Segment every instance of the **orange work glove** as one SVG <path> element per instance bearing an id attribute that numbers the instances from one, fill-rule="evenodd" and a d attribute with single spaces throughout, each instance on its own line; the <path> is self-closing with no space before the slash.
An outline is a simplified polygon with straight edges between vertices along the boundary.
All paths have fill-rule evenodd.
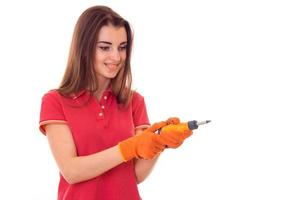
<path id="1" fill-rule="evenodd" d="M 187 123 L 180 123 L 180 120 L 177 118 L 170 118 L 167 120 L 167 124 L 170 124 L 161 129 L 159 135 L 159 142 L 164 145 L 171 148 L 176 148 L 180 146 L 184 141 L 187 138 L 192 135 L 192 131 L 189 128 Z"/>
<path id="2" fill-rule="evenodd" d="M 166 122 L 168 125 L 171 124 L 179 124 L 180 123 L 180 119 L 176 117 L 170 117 L 170 118 L 166 120 Z"/>
<path id="3" fill-rule="evenodd" d="M 165 147 L 166 146 L 161 143 L 160 143 L 158 139 L 159 135 L 155 133 L 157 131 L 163 127 L 167 125 L 167 123 L 165 122 L 160 122 L 154 124 L 143 132 L 127 139 L 120 142 L 119 141 L 118 147 L 125 162 L 134 158 L 150 159 L 154 158 L 157 154 L 163 151 Z"/>

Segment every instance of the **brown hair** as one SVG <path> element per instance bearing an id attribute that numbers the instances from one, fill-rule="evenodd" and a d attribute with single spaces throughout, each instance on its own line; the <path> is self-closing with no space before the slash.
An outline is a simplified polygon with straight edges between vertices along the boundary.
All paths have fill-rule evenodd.
<path id="1" fill-rule="evenodd" d="M 66 97 L 70 95 L 86 89 L 95 92 L 99 87 L 95 71 L 93 65 L 93 61 L 96 45 L 98 33 L 103 26 L 111 24 L 116 27 L 124 27 L 127 35 L 127 45 L 125 66 L 121 68 L 116 77 L 111 80 L 112 90 L 120 104 L 128 105 L 128 104 L 132 95 L 131 86 L 132 80 L 131 67 L 130 62 L 132 45 L 133 35 L 129 23 L 118 14 L 108 7 L 102 6 L 93 6 L 84 11 L 79 18 L 75 27 L 71 44 L 67 66 L 63 79 L 57 91 Z"/>

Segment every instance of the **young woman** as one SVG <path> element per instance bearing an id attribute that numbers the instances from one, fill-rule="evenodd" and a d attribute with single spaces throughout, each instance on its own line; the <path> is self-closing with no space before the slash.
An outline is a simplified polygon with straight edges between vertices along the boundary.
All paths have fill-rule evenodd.
<path id="1" fill-rule="evenodd" d="M 85 200 L 112 199 L 135 200 L 140 199 L 137 184 L 143 181 L 148 176 L 156 161 L 158 156 L 166 146 L 175 148 L 182 144 L 183 140 L 191 135 L 191 131 L 172 131 L 161 136 L 154 132 L 171 123 L 176 124 L 180 121 L 174 118 L 150 126 L 143 97 L 138 93 L 131 90 L 131 71 L 130 60 L 132 45 L 132 34 L 129 23 L 110 8 L 102 6 L 94 6 L 83 12 L 76 25 L 73 36 L 66 70 L 62 81 L 58 89 L 52 90 L 43 95 L 40 118 L 40 129 L 47 137 L 51 149 L 60 171 L 60 179 L 58 193 L 58 200 Z"/>

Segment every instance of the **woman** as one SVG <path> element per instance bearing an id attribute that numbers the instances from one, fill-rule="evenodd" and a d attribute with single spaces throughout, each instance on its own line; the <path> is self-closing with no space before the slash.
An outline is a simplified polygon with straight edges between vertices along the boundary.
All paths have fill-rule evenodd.
<path id="1" fill-rule="evenodd" d="M 40 119 L 40 129 L 47 137 L 51 149 L 60 171 L 60 179 L 58 191 L 58 200 L 65 200 L 82 199 L 86 200 L 107 199 L 140 199 L 137 184 L 143 181 L 148 176 L 156 161 L 159 154 L 167 146 L 175 148 L 182 144 L 183 140 L 192 134 L 190 130 L 182 133 L 170 132 L 161 136 L 154 132 L 171 123 L 176 124 L 180 121 L 176 118 L 172 118 L 165 122 L 156 123 L 150 126 L 143 97 L 139 93 L 131 91 L 131 75 L 130 60 L 132 45 L 132 34 L 129 23 L 108 7 L 100 6 L 94 6 L 83 12 L 76 25 L 73 36 L 66 70 L 62 81 L 58 89 L 50 91 L 43 96 Z"/>

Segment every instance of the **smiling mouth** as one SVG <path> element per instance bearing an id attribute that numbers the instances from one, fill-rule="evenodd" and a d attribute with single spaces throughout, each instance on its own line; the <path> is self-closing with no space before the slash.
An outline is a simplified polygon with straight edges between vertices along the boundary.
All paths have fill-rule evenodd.
<path id="1" fill-rule="evenodd" d="M 105 65 L 108 69 L 113 70 L 119 69 L 118 68 L 119 64 L 113 64 L 105 63 Z"/>

